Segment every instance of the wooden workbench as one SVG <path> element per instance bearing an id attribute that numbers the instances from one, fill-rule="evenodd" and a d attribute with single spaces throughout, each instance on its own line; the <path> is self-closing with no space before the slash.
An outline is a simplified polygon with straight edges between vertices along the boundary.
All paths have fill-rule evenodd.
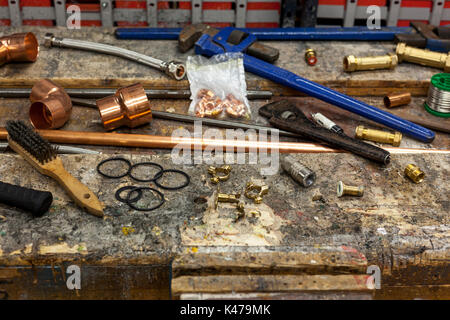
<path id="1" fill-rule="evenodd" d="M 182 168 L 171 163 L 170 151 L 133 148 L 87 147 L 104 153 L 100 155 L 61 155 L 67 169 L 91 188 L 106 205 L 106 218 L 102 220 L 82 212 L 54 181 L 41 175 L 14 153 L 8 152 L 0 155 L 1 181 L 53 192 L 54 201 L 49 213 L 37 219 L 11 207 L 0 205 L 0 298 L 21 299 L 62 298 L 76 299 L 103 298 L 188 298 L 228 297 L 231 292 L 241 299 L 255 297 L 288 298 L 449 298 L 450 225 L 449 216 L 449 154 L 393 154 L 391 164 L 384 167 L 348 153 L 295 154 L 298 159 L 317 173 L 316 183 L 308 189 L 302 188 L 285 173 L 263 176 L 259 170 L 265 165 L 234 165 L 230 180 L 220 185 L 220 190 L 228 193 L 243 192 L 246 182 L 252 180 L 266 183 L 271 189 L 261 205 L 256 205 L 245 199 L 247 212 L 256 209 L 261 212 L 261 218 L 245 218 L 235 222 L 234 206 L 224 204 L 214 210 L 214 198 L 218 187 L 210 183 L 206 164 L 187 165 L 182 167 L 191 177 L 191 185 L 179 191 L 164 191 L 167 201 L 160 209 L 147 213 L 134 211 L 115 200 L 114 193 L 119 187 L 137 183 L 128 178 L 110 180 L 99 176 L 95 169 L 98 162 L 114 154 L 124 156 L 133 162 L 154 161 L 168 168 Z M 376 106 L 381 106 L 383 94 L 396 91 L 411 91 L 415 96 L 411 104 L 396 111 L 436 119 L 425 112 L 422 105 L 430 77 L 440 70 L 402 63 L 393 71 L 377 71 L 348 74 L 342 71 L 342 59 L 346 54 L 364 55 L 381 54 L 394 50 L 392 43 L 313 42 L 268 42 L 281 50 L 279 65 L 308 78 L 360 98 Z M 158 71 L 118 58 L 72 50 L 42 47 L 38 61 L 33 64 L 9 64 L 0 68 L 0 87 L 17 86 L 30 87 L 40 78 L 49 78 L 66 87 L 117 87 L 140 82 L 147 88 L 188 89 L 187 81 L 174 82 Z M 178 59 L 184 61 L 189 54 L 179 54 L 174 41 L 126 41 L 113 39 L 113 30 L 85 29 L 72 32 L 62 29 L 51 29 L 56 35 L 119 45 L 166 60 Z M 350 136 L 357 124 L 375 125 L 371 122 L 312 98 L 306 97 L 251 74 L 247 74 L 248 88 L 271 90 L 277 95 L 288 95 L 306 113 L 315 109 L 338 122 Z M 72 117 L 62 130 L 103 131 L 96 110 L 74 107 Z M 0 104 L 0 127 L 9 119 L 27 119 L 29 102 L 25 99 L 1 99 Z M 175 129 L 182 127 L 192 129 L 191 125 L 156 119 L 149 125 L 134 129 L 121 129 L 117 132 L 168 135 Z M 401 147 L 432 149 L 449 149 L 449 134 L 438 133 L 434 143 L 424 144 L 404 137 Z M 335 188 L 339 179 L 349 184 L 366 186 L 363 198 L 337 198 Z M 189 100 L 153 100 L 153 109 L 187 113 Z M 426 174 L 425 182 L 415 185 L 403 176 L 403 170 L 408 163 L 416 163 Z M 71 265 L 81 266 L 82 290 L 68 290 L 66 269 Z M 366 285 L 366 269 L 373 264 L 382 270 L 381 290 L 371 290 Z M 318 65 L 309 68 L 303 60 L 304 49 L 312 46 L 318 53 Z M 47 29 L 23 27 L 19 29 L 0 28 L 0 35 L 33 30 L 41 42 Z M 267 101 L 251 101 L 254 123 L 265 123 L 256 110 Z M 322 196 L 320 200 L 312 200 L 318 193 Z"/>

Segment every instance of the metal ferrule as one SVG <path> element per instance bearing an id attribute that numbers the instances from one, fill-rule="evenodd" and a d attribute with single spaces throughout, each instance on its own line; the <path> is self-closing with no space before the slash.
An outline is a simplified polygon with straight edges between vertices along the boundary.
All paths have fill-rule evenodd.
<path id="1" fill-rule="evenodd" d="M 331 120 L 324 116 L 323 114 L 319 113 L 311 113 L 311 115 L 315 122 L 321 126 L 329 130 L 340 134 L 344 133 L 343 129 Z"/>
<path id="2" fill-rule="evenodd" d="M 134 61 L 160 70 L 177 80 L 184 78 L 186 69 L 183 63 L 173 61 L 167 62 L 139 53 L 129 50 L 114 46 L 99 43 L 80 40 L 64 38 L 59 38 L 50 33 L 45 35 L 45 47 L 62 47 L 96 52 L 120 57 Z"/>
<path id="3" fill-rule="evenodd" d="M 382 143 L 386 143 L 391 144 L 396 147 L 400 145 L 402 138 L 402 134 L 399 132 L 394 132 L 394 133 L 378 130 L 366 128 L 361 125 L 356 128 L 355 133 L 356 138 L 366 140 Z"/>
<path id="4" fill-rule="evenodd" d="M 408 104 L 411 102 L 411 95 L 408 91 L 404 93 L 398 93 L 390 94 L 384 97 L 383 102 L 384 100 L 385 107 L 390 108 Z"/>
<path id="5" fill-rule="evenodd" d="M 39 47 L 37 39 L 33 33 L 29 32 L 30 33 L 24 33 L 14 34 L 6 36 L 0 38 L 0 65 L 11 62 L 35 62 L 38 56 L 39 52 Z"/>
<path id="6" fill-rule="evenodd" d="M 305 187 L 309 187 L 315 182 L 316 176 L 315 172 L 314 172 L 299 162 L 292 156 L 288 156 L 283 158 L 281 164 L 283 169 L 289 173 L 294 180 L 298 182 Z"/>
<path id="7" fill-rule="evenodd" d="M 109 96 L 96 101 L 102 122 L 106 130 L 111 130 L 123 126 L 127 126 L 131 128 L 148 123 L 152 120 L 151 106 L 143 88 L 141 84 L 136 84 L 118 89 L 115 95 Z"/>
<path id="8" fill-rule="evenodd" d="M 405 61 L 409 62 L 442 69 L 446 72 L 450 72 L 450 55 L 445 53 L 441 53 L 423 49 L 420 49 L 408 46 L 404 43 L 399 43 L 396 48 L 396 52 L 399 60 L 399 62 Z"/>
<path id="9" fill-rule="evenodd" d="M 389 53 L 389 54 L 381 56 L 360 57 L 356 57 L 353 55 L 346 56 L 343 61 L 344 71 L 351 72 L 361 70 L 389 69 L 392 69 L 396 67 L 398 62 L 398 58 L 395 54 Z"/>
<path id="10" fill-rule="evenodd" d="M 54 129 L 62 127 L 69 119 L 72 111 L 72 103 L 70 98 L 63 88 L 48 79 L 43 79 L 36 83 L 31 90 L 30 98 L 31 104 L 29 112 L 30 120 L 33 126 L 37 129 Z"/>
<path id="11" fill-rule="evenodd" d="M 404 171 L 405 175 L 413 181 L 413 182 L 418 183 L 422 182 L 424 178 L 425 174 L 420 169 L 420 168 L 413 164 L 408 164 Z"/>

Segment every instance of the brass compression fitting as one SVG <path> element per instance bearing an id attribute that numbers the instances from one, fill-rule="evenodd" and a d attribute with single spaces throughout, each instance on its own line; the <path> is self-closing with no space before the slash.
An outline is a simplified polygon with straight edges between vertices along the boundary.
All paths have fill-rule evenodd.
<path id="1" fill-rule="evenodd" d="M 397 55 L 390 53 L 389 54 L 381 56 L 357 57 L 353 55 L 349 55 L 343 59 L 343 63 L 344 71 L 351 72 L 361 70 L 389 69 L 393 69 L 397 66 L 398 60 Z"/>
<path id="2" fill-rule="evenodd" d="M 404 43 L 399 43 L 396 48 L 396 52 L 398 57 L 399 62 L 405 61 L 409 62 L 442 69 L 446 72 L 450 72 L 450 55 L 445 53 L 436 52 L 432 51 L 408 46 Z"/>
<path id="3" fill-rule="evenodd" d="M 378 130 L 366 128 L 361 125 L 356 128 L 355 133 L 356 138 L 366 140 L 382 143 L 387 143 L 397 147 L 400 145 L 402 138 L 402 134 L 399 132 L 394 132 L 394 133 Z"/>

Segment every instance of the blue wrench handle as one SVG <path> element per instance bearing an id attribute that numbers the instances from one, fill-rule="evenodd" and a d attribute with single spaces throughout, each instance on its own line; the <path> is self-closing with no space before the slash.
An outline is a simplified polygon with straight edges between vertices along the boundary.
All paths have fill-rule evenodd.
<path id="1" fill-rule="evenodd" d="M 390 113 L 369 105 L 363 102 L 299 76 L 287 70 L 278 67 L 248 55 L 244 55 L 244 66 L 247 71 L 302 92 L 308 95 L 337 106 L 351 112 L 401 132 L 423 142 L 430 142 L 435 138 L 435 133 L 428 129 L 396 116 Z M 195 48 L 195 53 L 210 56 L 228 51 L 241 51 L 242 47 L 238 44 L 232 48 L 228 45 L 224 44 L 218 45 L 214 43 L 212 37 L 204 34 L 197 42 Z"/>

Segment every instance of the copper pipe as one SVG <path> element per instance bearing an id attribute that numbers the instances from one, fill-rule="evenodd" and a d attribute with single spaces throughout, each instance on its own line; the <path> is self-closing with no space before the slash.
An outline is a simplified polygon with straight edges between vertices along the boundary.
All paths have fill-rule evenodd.
<path id="1" fill-rule="evenodd" d="M 183 147 L 190 147 L 191 149 L 220 148 L 221 146 L 224 151 L 227 147 L 231 150 L 238 152 L 253 150 L 258 150 L 277 151 L 281 153 L 339 153 L 345 151 L 328 148 L 318 144 L 312 143 L 286 142 L 273 142 L 222 140 L 193 138 L 188 138 L 134 134 L 109 133 L 95 132 L 86 132 L 55 130 L 38 130 L 38 133 L 44 138 L 53 143 L 96 145 L 126 147 L 140 147 L 162 149 L 171 149 L 176 146 Z M 429 153 L 435 153 L 450 154 L 450 150 L 421 149 L 403 148 L 386 148 L 384 149 L 394 154 Z M 5 128 L 0 128 L 0 139 L 6 140 L 7 132 Z"/>
<path id="2" fill-rule="evenodd" d="M 53 129 L 62 127 L 70 117 L 72 109 L 72 103 L 70 98 L 63 88 L 59 86 L 50 80 L 44 79 L 36 83 L 32 88 L 30 96 L 31 104 L 29 112 L 30 120 L 33 126 L 37 129 Z"/>
<path id="3" fill-rule="evenodd" d="M 30 33 L 24 33 L 14 34 L 6 36 L 0 38 L 0 65 L 11 62 L 35 62 L 38 56 L 39 52 L 39 45 L 37 39 L 33 33 L 29 32 Z"/>
<path id="4" fill-rule="evenodd" d="M 106 130 L 111 130 L 125 125 L 131 128 L 150 122 L 152 120 L 152 116 L 150 104 L 142 84 L 136 84 L 118 89 L 114 95 L 103 98 L 96 101 L 102 122 Z"/>
<path id="5" fill-rule="evenodd" d="M 403 93 L 395 93 L 388 95 L 385 96 L 383 100 L 386 108 L 392 108 L 398 106 L 409 104 L 411 101 L 411 95 L 408 91 Z"/>

